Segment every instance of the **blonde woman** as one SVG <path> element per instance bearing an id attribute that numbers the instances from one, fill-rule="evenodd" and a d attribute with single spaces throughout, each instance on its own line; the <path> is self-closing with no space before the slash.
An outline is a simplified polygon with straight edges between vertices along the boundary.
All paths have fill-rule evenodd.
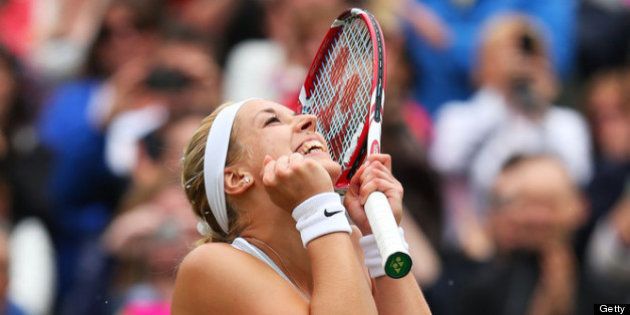
<path id="1" fill-rule="evenodd" d="M 183 171 L 183 181 L 187 195 L 200 222 L 200 229 L 206 236 L 205 242 L 190 252 L 179 267 L 172 307 L 173 314 L 424 314 L 431 313 L 415 280 L 412 275 L 396 280 L 386 277 L 362 206 L 370 192 L 378 190 L 386 194 L 398 222 L 402 212 L 402 186 L 391 174 L 391 161 L 388 155 L 373 155 L 357 172 L 343 202 L 333 189 L 333 181 L 340 173 L 340 166 L 330 158 L 324 138 L 315 131 L 316 117 L 309 115 L 297 115 L 282 105 L 261 99 L 249 99 L 238 103 L 222 105 L 204 120 L 185 151 Z M 351 228 L 346 213 L 356 225 Z"/>

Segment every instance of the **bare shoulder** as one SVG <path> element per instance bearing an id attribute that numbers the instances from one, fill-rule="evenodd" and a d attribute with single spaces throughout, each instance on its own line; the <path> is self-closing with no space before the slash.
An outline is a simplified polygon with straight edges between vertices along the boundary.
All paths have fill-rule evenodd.
<path id="1" fill-rule="evenodd" d="M 211 313 L 224 314 L 299 314 L 308 312 L 308 304 L 286 280 L 281 277 L 272 269 L 260 260 L 225 243 L 209 243 L 197 247 L 188 254 L 178 268 L 177 277 L 172 305 L 172 314 L 207 314 Z"/>

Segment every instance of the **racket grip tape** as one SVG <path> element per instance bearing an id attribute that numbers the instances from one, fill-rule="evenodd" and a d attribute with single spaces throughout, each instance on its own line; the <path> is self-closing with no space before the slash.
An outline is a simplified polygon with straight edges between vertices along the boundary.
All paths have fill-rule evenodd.
<path id="1" fill-rule="evenodd" d="M 386 196 L 381 192 L 375 191 L 369 195 L 364 208 L 373 234 L 376 240 L 378 248 L 382 258 L 382 264 L 387 275 L 393 279 L 401 278 L 408 274 L 411 269 L 412 264 L 412 260 L 405 246 Z"/>

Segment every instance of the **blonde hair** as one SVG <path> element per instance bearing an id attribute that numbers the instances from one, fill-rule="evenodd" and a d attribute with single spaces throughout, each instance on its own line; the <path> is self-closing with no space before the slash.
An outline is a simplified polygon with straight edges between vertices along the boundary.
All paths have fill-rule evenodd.
<path id="1" fill-rule="evenodd" d="M 182 182 L 186 195 L 192 206 L 193 212 L 200 218 L 206 221 L 213 231 L 200 242 L 202 243 L 213 242 L 230 242 L 243 230 L 243 223 L 239 212 L 233 205 L 228 195 L 226 196 L 228 223 L 228 233 L 223 232 L 211 211 L 209 205 L 206 195 L 203 170 L 204 170 L 204 160 L 206 145 L 208 134 L 219 112 L 233 103 L 224 103 L 209 115 L 203 119 L 200 126 L 196 131 L 184 151 L 182 174 Z M 237 132 L 236 124 L 231 132 L 226 161 L 226 167 L 240 159 L 243 155 L 243 148 L 235 141 Z"/>

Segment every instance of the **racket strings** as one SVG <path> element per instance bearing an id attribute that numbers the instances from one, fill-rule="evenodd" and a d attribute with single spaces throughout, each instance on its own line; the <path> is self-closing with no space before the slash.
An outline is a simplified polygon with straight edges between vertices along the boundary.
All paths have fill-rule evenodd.
<path id="1" fill-rule="evenodd" d="M 353 19 L 343 29 L 332 45 L 325 57 L 311 96 L 311 103 L 313 107 L 313 113 L 319 116 L 318 125 L 318 130 L 327 139 L 332 158 L 346 167 L 356 146 L 368 114 L 370 101 L 370 92 L 372 84 L 373 62 L 373 51 L 370 34 L 364 22 L 360 19 Z"/>

